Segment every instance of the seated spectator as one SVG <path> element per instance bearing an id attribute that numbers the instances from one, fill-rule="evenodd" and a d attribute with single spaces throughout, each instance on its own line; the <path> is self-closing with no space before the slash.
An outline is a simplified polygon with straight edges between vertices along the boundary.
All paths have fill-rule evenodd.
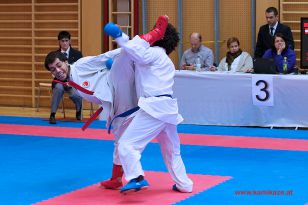
<path id="1" fill-rule="evenodd" d="M 296 55 L 294 51 L 291 49 L 287 43 L 286 38 L 281 33 L 277 33 L 274 37 L 272 45 L 272 48 L 268 49 L 264 54 L 262 58 L 270 58 L 274 59 L 276 70 L 277 72 L 286 74 L 289 73 L 293 73 L 295 70 L 296 59 Z"/>
<path id="2" fill-rule="evenodd" d="M 240 49 L 240 44 L 239 39 L 235 37 L 232 37 L 228 39 L 227 44 L 228 52 L 226 53 L 226 57 L 223 58 L 220 62 L 218 67 L 216 69 L 214 66 L 209 70 L 213 71 L 217 70 L 221 71 L 242 72 L 249 73 L 253 72 L 253 62 L 252 58 L 249 53 L 245 52 Z"/>
<path id="3" fill-rule="evenodd" d="M 66 92 L 69 94 L 69 98 L 74 102 L 76 109 L 76 118 L 77 120 L 81 120 L 82 105 L 82 98 L 78 95 L 76 89 L 68 86 L 63 85 L 59 83 L 52 82 L 52 89 L 51 112 L 49 122 L 51 124 L 56 124 L 56 120 L 55 115 L 62 98 L 63 98 L 64 92 Z M 67 58 L 67 62 L 68 64 L 72 64 L 79 59 L 82 58 L 82 53 L 76 49 L 72 48 L 71 43 L 71 34 L 67 31 L 61 31 L 58 35 L 58 41 L 59 47 L 58 51 L 62 52 L 65 56 Z M 55 78 L 53 79 L 56 80 L 65 82 L 68 80 L 62 80 Z"/>
<path id="4" fill-rule="evenodd" d="M 202 70 L 209 70 L 209 69 L 213 64 L 214 56 L 213 58 L 213 53 L 211 49 L 207 47 L 202 45 L 202 36 L 198 33 L 192 33 L 190 36 L 190 40 L 191 48 L 186 50 L 183 55 L 180 63 L 181 69 L 188 70 L 194 70 L 196 67 L 197 61 L 200 61 Z"/>

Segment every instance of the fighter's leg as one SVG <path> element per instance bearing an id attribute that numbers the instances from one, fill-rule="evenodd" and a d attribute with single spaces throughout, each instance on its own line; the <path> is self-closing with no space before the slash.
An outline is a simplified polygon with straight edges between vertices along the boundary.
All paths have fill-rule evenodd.
<path id="1" fill-rule="evenodd" d="M 192 192 L 193 186 L 193 182 L 187 177 L 185 166 L 182 160 L 180 152 L 180 142 L 179 137 L 177 133 L 176 126 L 171 124 L 167 124 L 165 129 L 161 132 L 157 139 L 160 145 L 162 154 L 166 165 L 169 172 L 171 176 L 175 183 L 174 187 L 173 189 L 177 188 L 178 191 L 183 192 Z"/>
<path id="2" fill-rule="evenodd" d="M 118 149 L 119 142 L 118 144 L 118 142 L 120 138 L 132 119 L 133 118 L 127 118 L 129 119 L 121 120 L 123 119 L 118 120 L 116 119 L 114 123 L 113 133 L 115 138 L 114 144 L 113 161 L 112 175 L 110 179 L 100 182 L 100 184 L 102 188 L 111 189 L 120 189 L 123 185 L 122 180 L 123 174 L 123 170 L 119 156 Z"/>
<path id="3" fill-rule="evenodd" d="M 143 188 L 148 186 L 147 181 L 143 179 L 144 173 L 140 162 L 141 154 L 147 144 L 159 134 L 165 127 L 165 123 L 161 121 L 154 118 L 140 109 L 128 127 L 123 134 L 119 141 L 119 154 L 121 162 L 123 167 L 126 180 L 129 181 L 121 190 L 121 192 L 138 191 Z"/>
<path id="4" fill-rule="evenodd" d="M 126 55 L 123 50 L 119 55 L 115 56 L 113 60 L 112 68 L 109 75 L 110 81 L 110 86 L 112 87 L 114 99 L 113 104 L 113 114 L 111 118 L 128 110 L 132 108 L 137 106 L 137 102 L 136 91 L 134 81 L 134 72 L 133 63 Z M 113 133 L 115 138 L 114 147 L 113 160 L 113 164 L 112 177 L 108 180 L 101 182 L 101 186 L 105 188 L 114 189 L 118 189 L 123 186 L 122 181 L 123 171 L 119 157 L 118 148 L 118 141 L 129 124 L 133 118 L 118 118 L 114 120 L 113 125 Z"/>

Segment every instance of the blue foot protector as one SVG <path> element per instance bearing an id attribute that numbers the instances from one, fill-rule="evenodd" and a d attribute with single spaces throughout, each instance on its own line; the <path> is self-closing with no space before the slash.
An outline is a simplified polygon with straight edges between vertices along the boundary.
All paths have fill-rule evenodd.
<path id="1" fill-rule="evenodd" d="M 114 23 L 110 22 L 111 23 L 106 24 L 104 28 L 104 32 L 108 35 L 114 38 L 115 39 L 122 36 L 122 32 L 120 28 L 116 25 Z"/>
<path id="2" fill-rule="evenodd" d="M 121 188 L 120 193 L 126 194 L 127 193 L 131 192 L 135 192 L 148 188 L 149 184 L 147 181 L 147 180 L 144 179 L 140 181 L 137 181 L 137 179 L 133 179 L 129 181 L 126 185 Z"/>

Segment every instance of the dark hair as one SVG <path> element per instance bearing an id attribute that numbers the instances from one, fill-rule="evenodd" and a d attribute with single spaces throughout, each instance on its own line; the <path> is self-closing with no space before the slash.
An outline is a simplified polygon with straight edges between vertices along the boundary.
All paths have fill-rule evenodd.
<path id="1" fill-rule="evenodd" d="M 272 51 L 276 53 L 277 49 L 276 51 L 275 43 L 275 39 L 278 37 L 282 38 L 284 40 L 285 44 L 285 49 L 281 52 L 285 52 L 289 47 L 286 37 L 281 33 L 278 33 L 274 35 L 272 43 L 272 48 L 271 46 Z"/>
<path id="2" fill-rule="evenodd" d="M 62 52 L 58 51 L 53 51 L 49 53 L 48 53 L 46 57 L 45 56 L 45 60 L 44 65 L 47 70 L 50 71 L 49 67 L 48 65 L 54 62 L 57 58 L 61 61 L 64 62 L 68 60 L 67 58 Z"/>
<path id="3" fill-rule="evenodd" d="M 276 17 L 278 15 L 278 11 L 277 8 L 273 7 L 270 7 L 266 9 L 266 13 L 270 13 L 273 12 Z"/>
<path id="4" fill-rule="evenodd" d="M 227 47 L 230 48 L 228 47 L 232 44 L 230 43 L 237 42 L 238 45 L 240 45 L 239 39 L 236 37 L 230 37 L 227 41 Z"/>
<path id="5" fill-rule="evenodd" d="M 179 34 L 175 28 L 172 24 L 168 23 L 168 25 L 163 39 L 160 40 L 155 42 L 153 45 L 153 46 L 157 46 L 161 47 L 165 49 L 168 56 L 175 48 L 176 48 L 180 39 L 179 38 Z"/>
<path id="6" fill-rule="evenodd" d="M 60 31 L 58 35 L 58 40 L 65 39 L 63 38 L 68 38 L 70 40 L 71 38 L 71 34 L 67 31 Z"/>

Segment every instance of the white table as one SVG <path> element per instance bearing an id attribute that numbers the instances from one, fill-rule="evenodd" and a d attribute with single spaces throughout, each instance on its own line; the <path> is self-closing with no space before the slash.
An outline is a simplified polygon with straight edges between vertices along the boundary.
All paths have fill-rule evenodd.
<path id="1" fill-rule="evenodd" d="M 308 127 L 308 75 L 272 75 L 273 79 L 273 88 L 274 106 L 257 106 L 253 104 L 252 89 L 252 79 L 255 74 L 246 74 L 210 72 L 182 71 L 176 71 L 174 89 L 174 96 L 178 99 L 179 111 L 184 118 L 184 124 L 214 125 L 237 126 L 267 126 L 290 127 Z M 264 75 L 257 74 L 259 78 Z"/>

